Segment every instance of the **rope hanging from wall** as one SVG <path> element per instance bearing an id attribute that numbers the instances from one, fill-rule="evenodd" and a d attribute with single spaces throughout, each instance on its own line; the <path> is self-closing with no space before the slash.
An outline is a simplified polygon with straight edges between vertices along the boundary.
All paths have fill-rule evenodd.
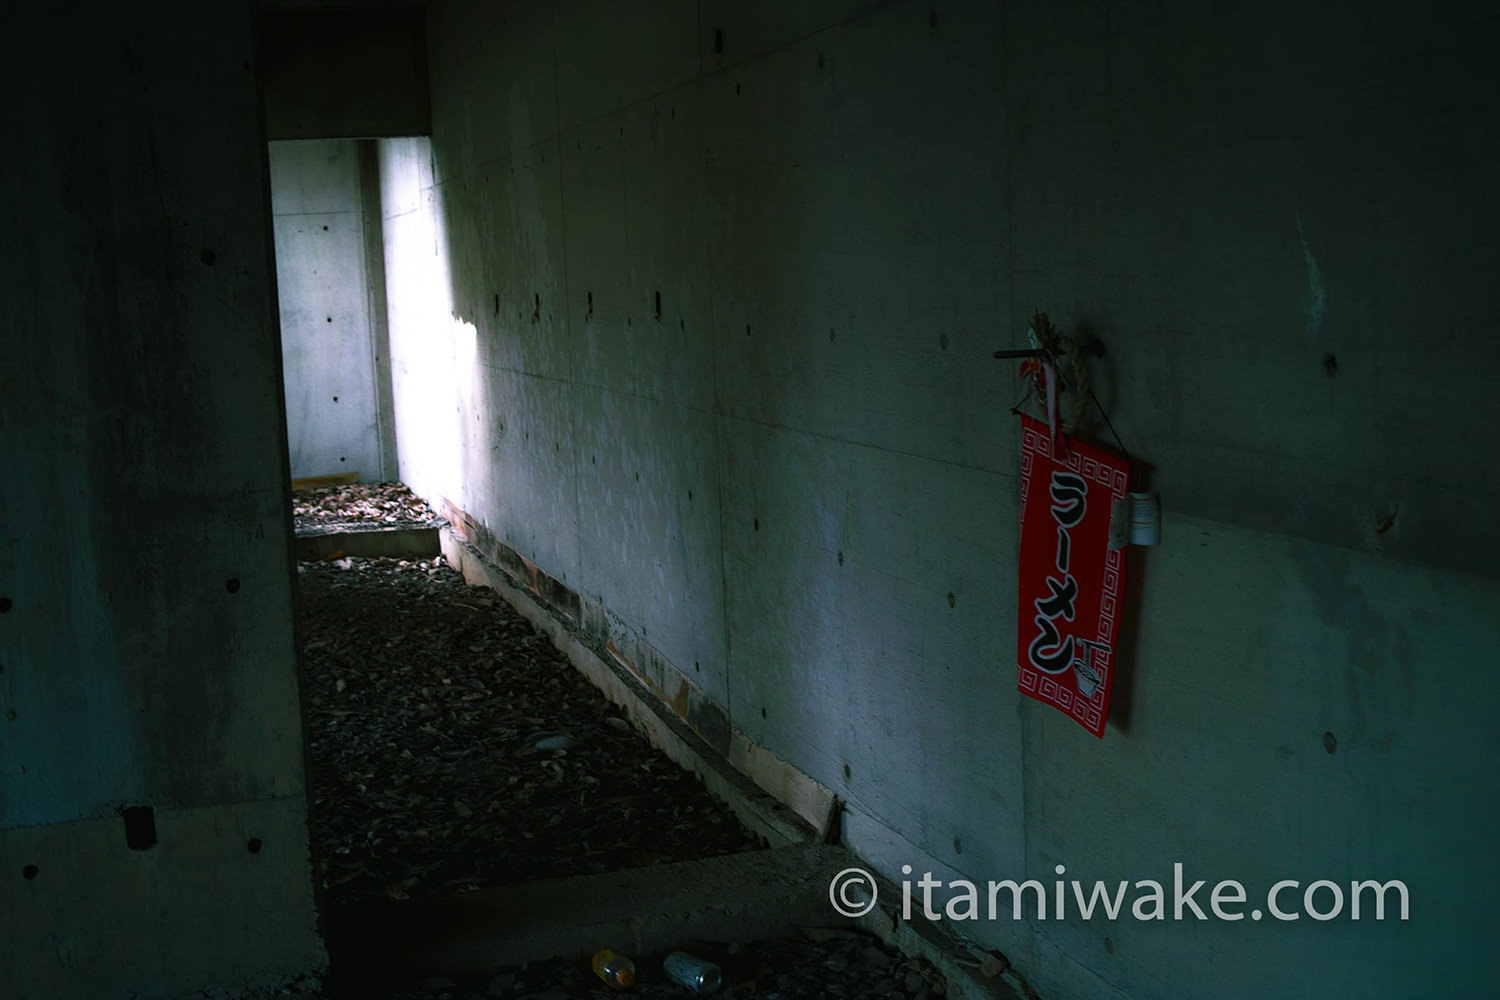
<path id="1" fill-rule="evenodd" d="M 1076 434 L 1086 418 L 1089 402 L 1092 397 L 1087 367 L 1082 350 L 1074 339 L 1059 332 L 1045 313 L 1036 312 L 1031 321 L 1031 332 L 1043 357 L 1027 359 L 1021 367 L 1022 377 L 1029 377 L 1028 390 L 1019 405 L 1024 405 L 1034 397 L 1040 404 L 1044 413 L 1049 413 L 1048 390 L 1056 392 L 1072 391 L 1072 406 L 1061 425 L 1062 432 L 1070 436 Z M 1062 374 L 1058 361 L 1063 357 L 1067 358 L 1071 380 Z M 1050 375 L 1043 360 L 1051 361 Z M 1048 384 L 1049 377 L 1056 379 L 1055 387 Z"/>
<path id="2" fill-rule="evenodd" d="M 1092 388 L 1085 356 L 1103 357 L 1103 347 L 1096 341 L 1085 344 L 1059 331 L 1044 312 L 1036 311 L 1031 319 L 1028 334 L 1032 342 L 1031 349 L 994 351 L 995 359 L 1024 359 L 1020 373 L 1026 381 L 1025 391 L 1010 412 L 1021 416 L 1029 402 L 1035 399 L 1054 432 L 1067 436 L 1075 435 L 1085 425 L 1090 401 L 1094 404 L 1114 439 L 1122 456 L 1128 458 L 1130 454 Z M 1056 422 L 1054 416 L 1057 394 L 1071 392 L 1071 403 L 1066 417 Z M 1068 373 L 1063 373 L 1061 363 L 1065 359 Z"/>

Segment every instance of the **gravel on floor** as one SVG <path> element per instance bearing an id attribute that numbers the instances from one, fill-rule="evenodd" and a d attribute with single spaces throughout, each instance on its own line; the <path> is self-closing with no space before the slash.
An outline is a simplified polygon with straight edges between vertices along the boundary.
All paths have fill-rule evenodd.
<path id="1" fill-rule="evenodd" d="M 301 630 L 304 651 L 316 872 L 330 904 L 380 896 L 401 898 L 716 856 L 763 846 L 698 780 L 648 744 L 548 640 L 491 590 L 469 585 L 441 560 L 342 559 L 334 563 L 299 563 Z"/>
<path id="2" fill-rule="evenodd" d="M 923 959 L 908 958 L 872 936 L 846 929 L 808 928 L 788 937 L 740 943 L 682 941 L 677 948 L 720 966 L 724 984 L 713 996 L 741 1000 L 792 1000 L 887 998 L 891 1000 L 933 1000 L 946 995 L 947 985 L 941 973 Z M 588 960 L 550 960 L 494 970 L 478 976 L 430 977 L 417 982 L 391 983 L 375 995 L 362 991 L 360 1000 L 594 1000 L 634 998 L 641 1000 L 685 1000 L 696 995 L 681 985 L 665 980 L 662 954 L 632 956 L 638 976 L 636 985 L 626 991 L 610 987 L 595 976 Z"/>
<path id="3" fill-rule="evenodd" d="M 427 503 L 400 482 L 371 482 L 298 490 L 293 493 L 294 526 L 297 531 L 356 527 L 429 526 L 440 523 L 440 519 Z"/>
<path id="4" fill-rule="evenodd" d="M 328 904 L 439 893 L 715 856 L 764 846 L 690 775 L 649 745 L 540 633 L 489 590 L 468 585 L 441 560 L 347 559 L 299 564 L 299 601 L 314 813 L 314 862 Z M 725 984 L 714 996 L 790 1000 L 818 998 L 930 1000 L 947 992 L 943 976 L 922 959 L 909 959 L 867 935 L 848 930 L 810 928 L 787 938 L 741 943 L 683 941 L 678 947 L 721 965 Z M 634 957 L 639 981 L 627 992 L 610 988 L 594 976 L 588 961 L 547 960 L 471 976 L 392 983 L 361 1000 L 558 1000 L 631 996 L 649 1000 L 683 1000 L 695 994 L 665 979 L 660 954 Z M 399 483 L 369 483 L 294 493 L 297 530 L 441 524 L 427 505 Z M 325 1000 L 311 982 L 285 999 Z"/>

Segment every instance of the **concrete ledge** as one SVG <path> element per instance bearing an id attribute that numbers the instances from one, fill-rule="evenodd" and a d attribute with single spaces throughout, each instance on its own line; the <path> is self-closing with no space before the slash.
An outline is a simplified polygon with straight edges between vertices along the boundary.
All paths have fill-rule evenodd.
<path id="1" fill-rule="evenodd" d="M 578 959 L 607 944 L 641 955 L 667 949 L 685 939 L 748 940 L 784 935 L 799 927 L 845 923 L 831 911 L 826 887 L 835 873 L 854 862 L 844 849 L 825 845 L 801 845 L 603 874 L 557 879 L 405 902 L 375 901 L 339 912 L 329 922 L 333 960 L 382 961 L 388 970 L 424 973 L 485 973 L 504 966 L 557 957 Z"/>
<path id="2" fill-rule="evenodd" d="M 1008 961 L 1001 955 L 976 946 L 954 930 L 954 924 L 929 921 L 922 913 L 921 889 L 913 887 L 912 919 L 901 918 L 901 887 L 883 875 L 875 874 L 879 901 L 868 913 L 852 921 L 855 926 L 878 937 L 884 942 L 908 955 L 922 957 L 943 973 L 948 983 L 947 1000 L 1022 1000 L 1024 985 L 1011 972 Z M 874 867 L 850 853 L 855 863 L 868 870 Z"/>
<path id="3" fill-rule="evenodd" d="M 557 648 L 611 701 L 623 709 L 634 727 L 678 765 L 695 773 L 713 795 L 725 803 L 746 827 L 764 838 L 772 848 L 814 840 L 819 833 L 794 811 L 768 794 L 733 766 L 677 716 L 655 710 L 660 699 L 612 656 L 606 659 L 528 592 L 519 588 L 510 576 L 447 528 L 441 532 L 442 551 L 449 563 L 461 572 L 467 581 L 490 587 L 554 642 Z"/>
<path id="4" fill-rule="evenodd" d="M 822 832 L 838 807 L 833 791 L 735 729 L 726 710 L 696 685 L 688 673 L 674 665 L 641 634 L 594 599 L 579 593 L 516 551 L 451 501 L 440 497 L 435 502 L 453 536 L 473 553 L 480 583 L 503 580 L 513 594 L 522 594 L 562 625 L 564 630 L 612 667 L 644 697 L 654 713 L 674 718 L 711 749 L 714 760 L 727 760 L 731 772 L 742 775 Z M 579 668 L 592 677 L 591 667 L 579 662 Z"/>
<path id="5" fill-rule="evenodd" d="M 4 966 L 0 968 L 0 995 L 10 1000 L 80 998 L 269 997 L 296 974 L 318 975 L 327 964 L 323 941 L 318 940 L 309 854 L 306 797 L 300 793 L 278 798 L 154 810 L 157 843 L 145 851 L 128 849 L 118 814 L 0 830 L 0 851 L 7 883 L 0 893 L 0 939 L 5 942 Z"/>
<path id="6" fill-rule="evenodd" d="M 416 921 L 427 927 L 404 960 L 423 972 L 479 971 L 546 957 L 588 955 L 605 940 L 648 953 L 686 937 L 748 940 L 780 934 L 795 926 L 827 927 L 854 924 L 908 954 L 925 958 L 948 977 L 950 1000 L 1020 1000 L 1012 975 L 985 975 L 985 960 L 1009 964 L 969 942 L 949 926 L 928 921 L 916 912 L 910 922 L 899 917 L 900 886 L 878 874 L 879 904 L 856 922 L 840 917 L 828 902 L 828 883 L 844 867 L 875 868 L 844 848 L 810 843 L 829 832 L 815 829 L 802 817 L 826 806 L 831 793 L 733 730 L 728 755 L 707 743 L 654 684 L 648 684 L 614 648 L 595 648 L 582 624 L 548 603 L 450 528 L 441 530 L 442 554 L 469 582 L 489 586 L 549 638 L 592 683 L 625 711 L 634 726 L 679 765 L 694 771 L 746 826 L 766 838 L 773 850 L 611 874 L 484 891 L 420 903 L 380 905 L 359 916 L 390 929 L 372 931 L 376 941 Z M 586 896 L 576 912 L 532 901 L 531 892 L 551 893 L 578 885 L 603 893 L 597 906 Z M 765 920 L 759 907 L 768 900 L 782 907 L 780 919 Z M 778 895 L 788 879 L 798 891 Z M 490 907 L 501 907 L 510 917 L 490 915 Z M 673 923 L 674 911 L 686 922 Z"/>
<path id="7" fill-rule="evenodd" d="M 321 560 L 340 553 L 346 556 L 366 557 L 431 558 L 442 553 L 438 526 L 422 527 L 389 527 L 354 530 L 333 529 L 325 531 L 313 530 L 298 532 L 296 539 L 296 555 L 299 560 Z"/>

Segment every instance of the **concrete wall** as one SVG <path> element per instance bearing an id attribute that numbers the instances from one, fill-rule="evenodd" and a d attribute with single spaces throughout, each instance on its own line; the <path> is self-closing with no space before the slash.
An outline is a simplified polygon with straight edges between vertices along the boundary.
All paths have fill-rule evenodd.
<path id="1" fill-rule="evenodd" d="M 363 2 L 308 0 L 261 0 L 258 20 L 266 127 L 269 139 L 352 138 L 425 134 L 431 130 L 424 11 L 418 3 Z"/>
<path id="2" fill-rule="evenodd" d="M 367 263 L 371 227 L 379 247 L 379 218 L 366 217 L 359 142 L 348 140 L 271 141 L 270 170 L 287 418 L 292 476 L 298 478 L 358 471 L 365 480 L 386 480 L 389 454 L 381 447 L 389 416 L 384 327 L 383 267 L 378 256 Z"/>
<path id="3" fill-rule="evenodd" d="M 1496 96 L 1484 67 L 1496 24 L 1449 7 L 1145 4 L 1086 2 L 436 3 L 428 13 L 434 136 L 381 144 L 401 476 L 426 496 L 451 498 L 497 541 L 580 593 L 583 613 L 661 689 L 718 706 L 744 746 L 765 748 L 848 800 L 848 839 L 893 876 L 901 864 L 979 879 L 1158 879 L 1239 879 L 1260 896 L 1278 879 L 1405 879 L 1412 894 L 1410 922 L 984 922 L 962 930 L 1005 953 L 1043 997 L 1232 998 L 1473 995 L 1490 990 L 1499 867 L 1485 833 L 1498 819 L 1491 719 L 1500 708 L 1500 583 L 1495 572 L 1500 404 L 1487 385 L 1496 365 Z M 1164 544 L 1138 560 L 1134 649 L 1104 742 L 1014 690 L 1018 382 L 991 351 L 1021 344 L 1033 308 L 1107 343 L 1095 385 L 1165 506 Z"/>
<path id="4" fill-rule="evenodd" d="M 0 857 L 0 995 L 10 998 L 182 997 L 273 987 L 323 961 L 314 921 L 292 615 L 290 532 L 264 142 L 259 124 L 250 10 L 242 3 L 144 5 L 54 4 L 13 8 L 0 84 L 15 100 L 0 173 L 2 356 L 0 363 Z M 153 809 L 156 844 L 128 847 L 124 807 Z"/>

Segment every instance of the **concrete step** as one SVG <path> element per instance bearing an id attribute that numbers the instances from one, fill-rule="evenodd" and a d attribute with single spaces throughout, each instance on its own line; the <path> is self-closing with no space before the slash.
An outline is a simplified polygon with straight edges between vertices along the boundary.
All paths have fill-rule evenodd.
<path id="1" fill-rule="evenodd" d="M 438 526 L 425 527 L 386 527 L 352 530 L 342 529 L 324 530 L 314 529 L 299 531 L 295 537 L 296 555 L 299 560 L 322 560 L 339 553 L 345 556 L 362 557 L 386 557 L 411 559 L 430 558 L 441 554 L 441 545 Z"/>
<path id="2" fill-rule="evenodd" d="M 435 898 L 355 904 L 329 915 L 327 930 L 331 961 L 404 972 L 461 974 L 486 972 L 500 967 L 556 957 L 582 958 L 607 945 L 638 955 L 666 950 L 684 939 L 750 940 L 781 935 L 801 926 L 847 926 L 829 905 L 828 884 L 835 874 L 856 861 L 841 847 L 809 844 L 788 846 L 700 860 L 480 890 Z"/>

